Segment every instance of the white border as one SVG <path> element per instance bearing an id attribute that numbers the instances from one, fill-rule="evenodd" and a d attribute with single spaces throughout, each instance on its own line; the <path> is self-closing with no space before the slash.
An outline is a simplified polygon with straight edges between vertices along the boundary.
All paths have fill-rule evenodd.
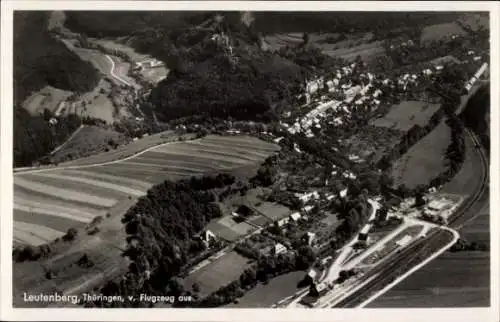
<path id="1" fill-rule="evenodd" d="M 499 221 L 496 201 L 500 200 L 499 189 L 499 115 L 498 111 L 499 101 L 499 6 L 497 2 L 447 1 L 432 1 L 427 2 L 403 1 L 386 2 L 382 1 L 361 1 L 331 2 L 287 1 L 280 2 L 266 1 L 255 2 L 245 1 L 172 1 L 166 2 L 152 1 L 25 1 L 4 0 L 1 4 L 1 82 L 0 95 L 2 104 L 0 113 L 1 127 L 1 174 L 0 197 L 2 208 L 0 219 L 1 253 L 0 320 L 27 320 L 40 321 L 45 320 L 60 321 L 64 320 L 103 321 L 115 320 L 134 321 L 175 321 L 347 321 L 398 321 L 449 320 L 454 322 L 463 321 L 499 321 L 499 300 L 498 258 L 500 241 L 499 234 Z M 313 310 L 291 309 L 126 309 L 126 315 L 123 310 L 103 309 L 12 309 L 12 271 L 11 258 L 12 236 L 12 121 L 13 117 L 12 100 L 12 16 L 13 10 L 200 10 L 307 11 L 490 11 L 491 47 L 491 170 L 490 196 L 491 250 L 491 308 L 451 309 L 317 309 Z"/>

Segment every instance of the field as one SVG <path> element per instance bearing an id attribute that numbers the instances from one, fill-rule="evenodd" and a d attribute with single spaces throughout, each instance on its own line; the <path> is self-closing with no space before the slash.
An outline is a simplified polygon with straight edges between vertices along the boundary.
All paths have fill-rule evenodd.
<path id="1" fill-rule="evenodd" d="M 75 41 L 73 40 L 61 39 L 66 46 L 83 60 L 91 62 L 97 70 L 106 75 L 110 74 L 111 66 L 111 62 L 106 58 L 104 54 L 96 50 L 83 48 L 75 46 Z"/>
<path id="2" fill-rule="evenodd" d="M 370 124 L 375 126 L 391 128 L 407 132 L 413 125 L 425 126 L 431 117 L 439 108 L 439 104 L 431 104 L 420 101 L 404 101 L 399 104 L 392 107 L 386 115 L 380 118 L 372 120 Z"/>
<path id="3" fill-rule="evenodd" d="M 379 54 L 384 52 L 382 45 L 383 41 L 370 41 L 374 36 L 370 33 L 354 36 L 344 40 L 333 42 L 328 40 L 338 37 L 338 34 L 330 33 L 309 33 L 309 43 L 321 49 L 324 54 L 349 60 L 354 60 L 358 54 L 366 62 L 370 61 Z M 303 43 L 303 33 L 287 33 L 283 34 L 279 33 L 277 34 L 269 35 L 264 38 L 268 46 L 268 48 L 274 51 L 286 46 L 296 46 Z"/>
<path id="4" fill-rule="evenodd" d="M 22 106 L 33 115 L 43 113 L 43 109 L 47 109 L 55 113 L 60 103 L 60 102 L 64 101 L 67 97 L 71 95 L 71 92 L 55 88 L 51 86 L 45 86 L 45 87 L 29 96 L 23 103 Z"/>
<path id="5" fill-rule="evenodd" d="M 211 231 L 217 236 L 227 241 L 232 242 L 246 235 L 251 232 L 256 230 L 256 227 L 245 222 L 236 223 L 233 216 L 229 215 L 211 222 L 207 225 L 207 229 Z"/>
<path id="6" fill-rule="evenodd" d="M 275 221 L 285 217 L 291 214 L 292 212 L 290 209 L 284 206 L 277 203 L 266 202 L 262 202 L 262 204 L 258 206 L 254 207 L 266 217 L 273 221 Z"/>
<path id="7" fill-rule="evenodd" d="M 103 152 L 107 149 L 110 150 L 114 148 L 109 145 L 110 140 L 114 141 L 117 144 L 124 144 L 128 139 L 123 134 L 96 126 L 85 126 L 68 141 L 56 152 L 52 156 L 54 162 L 60 163 L 68 159 L 69 157 L 74 158 L 84 157 L 93 154 Z"/>
<path id="8" fill-rule="evenodd" d="M 200 291 L 199 296 L 203 298 L 225 285 L 239 278 L 240 274 L 249 266 L 251 261 L 233 251 L 223 256 L 219 259 L 202 268 L 183 279 L 183 284 L 186 290 L 191 290 L 193 283 L 198 283 L 200 287 Z"/>
<path id="9" fill-rule="evenodd" d="M 449 23 L 444 23 L 428 26 L 423 29 L 420 41 L 423 43 L 442 39 L 446 37 L 450 37 L 453 35 L 463 35 L 467 33 L 460 25 L 455 22 L 447 22 Z"/>
<path id="10" fill-rule="evenodd" d="M 279 301 L 293 294 L 298 291 L 297 285 L 305 276 L 306 272 L 302 271 L 296 271 L 287 274 L 281 275 L 271 279 L 267 284 L 260 284 L 251 290 L 246 292 L 244 296 L 240 298 L 237 304 L 231 303 L 225 306 L 228 308 L 268 308 Z"/>
<path id="11" fill-rule="evenodd" d="M 90 222 L 96 216 L 103 215 L 111 208 L 125 200 L 143 195 L 149 187 L 168 179 L 177 179 L 201 175 L 208 172 L 227 171 L 253 163 L 259 163 L 279 148 L 275 145 L 247 136 L 232 137 L 209 136 L 202 139 L 164 144 L 150 149 L 133 157 L 109 163 L 90 166 L 56 167 L 28 172 L 19 172 L 14 175 L 14 225 L 16 229 L 14 236 L 17 241 L 32 244 L 39 244 L 43 241 L 51 240 L 57 235 L 63 235 L 68 228 Z M 247 224 L 233 227 L 224 221 L 223 224 L 238 234 L 245 234 L 254 227 Z M 30 232 L 38 234 L 33 236 Z"/>
<path id="12" fill-rule="evenodd" d="M 152 68 L 146 69 L 145 69 L 141 72 L 142 76 L 149 82 L 155 84 L 162 80 L 163 79 L 168 75 L 169 71 L 168 69 L 163 66 L 159 67 Z"/>
<path id="13" fill-rule="evenodd" d="M 469 13 L 469 14 L 462 16 L 459 20 L 468 26 L 473 30 L 475 31 L 482 27 L 488 29 L 489 27 L 489 20 L 488 13 Z"/>
<path id="14" fill-rule="evenodd" d="M 426 184 L 444 170 L 446 166 L 444 157 L 451 138 L 451 129 L 442 121 L 434 130 L 423 138 L 413 146 L 392 165 L 392 176 L 394 180 L 394 188 L 402 184 L 411 189 L 421 184 Z"/>
<path id="15" fill-rule="evenodd" d="M 111 50 L 116 50 L 120 51 L 124 53 L 134 62 L 142 61 L 152 58 L 148 55 L 142 54 L 137 52 L 132 48 L 128 46 L 118 42 L 105 39 L 90 38 L 91 41 L 102 46 Z"/>
<path id="16" fill-rule="evenodd" d="M 351 45 L 345 46 L 341 43 L 333 44 L 323 44 L 319 47 L 322 49 L 323 53 L 334 57 L 338 57 L 350 61 L 352 61 L 359 55 L 364 62 L 369 63 L 377 56 L 384 53 L 383 41 L 375 41 L 373 42 L 360 44 L 358 45 Z"/>

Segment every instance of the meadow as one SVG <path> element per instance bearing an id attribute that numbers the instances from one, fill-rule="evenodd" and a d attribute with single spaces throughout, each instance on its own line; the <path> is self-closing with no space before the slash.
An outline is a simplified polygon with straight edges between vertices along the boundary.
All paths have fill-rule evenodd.
<path id="1" fill-rule="evenodd" d="M 425 126 L 433 115 L 439 108 L 439 104 L 431 104 L 421 101 L 404 101 L 396 105 L 392 106 L 388 113 L 382 117 L 372 120 L 369 124 L 380 127 L 385 127 L 406 132 L 414 125 Z"/>
<path id="2" fill-rule="evenodd" d="M 444 170 L 446 166 L 445 157 L 446 150 L 451 140 L 451 129 L 443 120 L 437 127 L 413 146 L 392 165 L 392 176 L 394 180 L 394 188 L 402 184 L 411 189 L 421 184 L 426 184 Z"/>

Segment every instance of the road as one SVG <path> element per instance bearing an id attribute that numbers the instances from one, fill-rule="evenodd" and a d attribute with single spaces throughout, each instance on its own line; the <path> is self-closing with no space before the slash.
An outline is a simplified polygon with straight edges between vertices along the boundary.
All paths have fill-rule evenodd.
<path id="1" fill-rule="evenodd" d="M 135 86 L 126 80 L 119 76 L 115 73 L 116 67 L 114 60 L 108 55 L 106 53 L 106 57 L 111 63 L 111 68 L 110 72 L 111 76 L 124 84 L 131 87 L 135 87 Z"/>

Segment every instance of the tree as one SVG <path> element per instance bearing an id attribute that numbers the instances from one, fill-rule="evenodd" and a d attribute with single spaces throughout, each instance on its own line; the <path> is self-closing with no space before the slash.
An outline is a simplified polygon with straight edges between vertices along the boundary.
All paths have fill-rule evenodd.
<path id="1" fill-rule="evenodd" d="M 77 229 L 73 228 L 69 228 L 67 232 L 63 237 L 63 240 L 67 241 L 71 241 L 75 239 L 77 237 L 78 233 Z"/>
<path id="2" fill-rule="evenodd" d="M 309 43 L 309 34 L 306 32 L 304 32 L 303 37 L 303 44 L 306 45 Z"/>

